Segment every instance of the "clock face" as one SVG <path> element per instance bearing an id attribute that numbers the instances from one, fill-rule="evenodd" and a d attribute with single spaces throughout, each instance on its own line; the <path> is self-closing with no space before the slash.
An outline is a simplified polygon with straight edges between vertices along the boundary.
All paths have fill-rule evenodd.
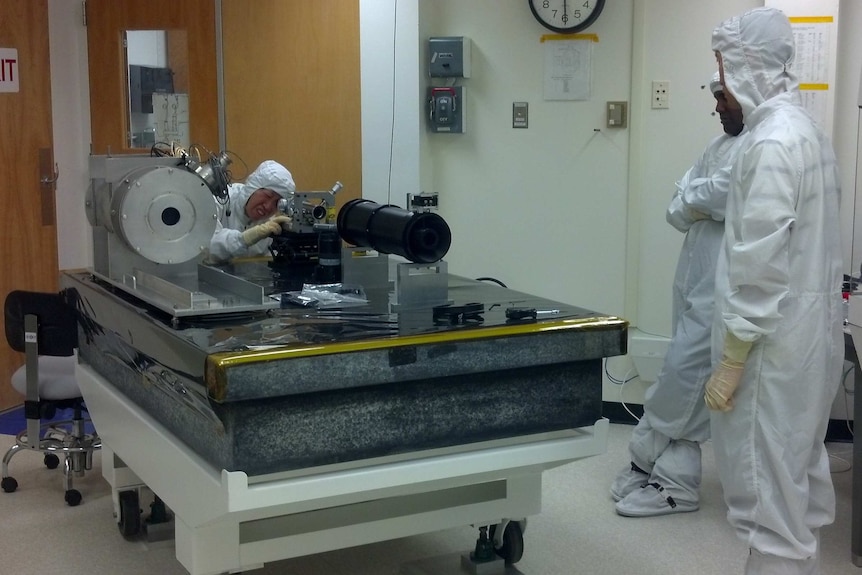
<path id="1" fill-rule="evenodd" d="M 588 27 L 598 18 L 604 6 L 605 0 L 527 0 L 534 16 L 542 25 L 551 30 L 562 34 L 575 33 Z"/>

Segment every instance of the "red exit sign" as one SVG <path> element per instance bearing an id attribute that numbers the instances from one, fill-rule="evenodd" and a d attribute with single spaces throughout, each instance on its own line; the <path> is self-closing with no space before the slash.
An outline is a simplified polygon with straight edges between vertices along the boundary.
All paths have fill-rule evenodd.
<path id="1" fill-rule="evenodd" d="M 19 92 L 18 49 L 6 48 L 0 48 L 0 92 Z"/>

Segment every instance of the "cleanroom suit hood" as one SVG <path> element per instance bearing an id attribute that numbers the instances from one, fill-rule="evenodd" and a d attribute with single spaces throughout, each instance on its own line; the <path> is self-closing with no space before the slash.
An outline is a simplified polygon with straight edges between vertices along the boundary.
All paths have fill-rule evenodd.
<path id="1" fill-rule="evenodd" d="M 265 160 L 247 178 L 244 183 L 231 184 L 229 188 L 229 201 L 225 204 L 219 204 L 217 226 L 210 244 L 210 252 L 207 259 L 212 263 L 222 262 L 235 257 L 260 255 L 267 254 L 271 240 L 262 241 L 247 247 L 242 238 L 242 232 L 258 222 L 252 221 L 245 212 L 245 206 L 252 194 L 259 189 L 268 189 L 277 193 L 283 198 L 287 198 L 295 192 L 296 188 L 292 175 L 284 166 L 274 160 Z"/>
<path id="2" fill-rule="evenodd" d="M 778 10 L 764 8 L 754 10 L 726 21 L 712 32 L 712 49 L 721 55 L 724 71 L 724 82 L 727 89 L 741 105 L 745 124 L 749 125 L 749 117 L 758 106 L 780 94 L 796 92 L 798 88 L 798 81 L 790 66 L 795 54 L 795 46 L 793 32 L 786 16 Z"/>
<path id="3" fill-rule="evenodd" d="M 244 183 L 232 185 L 230 191 L 230 212 L 236 212 L 238 222 L 242 222 L 246 226 L 252 222 L 245 213 L 245 206 L 252 194 L 259 189 L 268 189 L 277 193 L 283 198 L 287 198 L 296 191 L 296 187 L 292 175 L 284 166 L 272 160 L 265 160 L 248 177 Z"/>

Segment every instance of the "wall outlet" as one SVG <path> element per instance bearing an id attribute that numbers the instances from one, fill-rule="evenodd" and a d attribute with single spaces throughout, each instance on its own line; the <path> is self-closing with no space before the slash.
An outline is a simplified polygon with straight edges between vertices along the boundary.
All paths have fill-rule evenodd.
<path id="1" fill-rule="evenodd" d="M 653 109 L 669 109 L 669 82 L 665 81 L 652 81 L 652 98 L 651 100 Z"/>

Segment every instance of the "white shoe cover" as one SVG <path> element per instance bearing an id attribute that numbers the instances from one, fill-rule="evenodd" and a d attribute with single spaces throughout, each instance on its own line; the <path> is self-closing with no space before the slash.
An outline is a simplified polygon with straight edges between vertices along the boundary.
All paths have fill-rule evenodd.
<path id="1" fill-rule="evenodd" d="M 610 492 L 615 502 L 622 500 L 630 493 L 644 486 L 648 482 L 649 478 L 647 473 L 641 472 L 628 467 L 620 472 L 616 477 L 611 485 Z"/>
<path id="2" fill-rule="evenodd" d="M 819 557 L 813 557 L 803 560 L 796 560 L 760 553 L 752 548 L 745 567 L 745 575 L 820 575 Z"/>
<path id="3" fill-rule="evenodd" d="M 699 507 L 699 503 L 676 500 L 666 494 L 664 489 L 654 483 L 650 483 L 641 488 L 633 491 L 616 503 L 615 507 L 617 514 L 628 517 L 646 517 L 697 511 Z"/>

